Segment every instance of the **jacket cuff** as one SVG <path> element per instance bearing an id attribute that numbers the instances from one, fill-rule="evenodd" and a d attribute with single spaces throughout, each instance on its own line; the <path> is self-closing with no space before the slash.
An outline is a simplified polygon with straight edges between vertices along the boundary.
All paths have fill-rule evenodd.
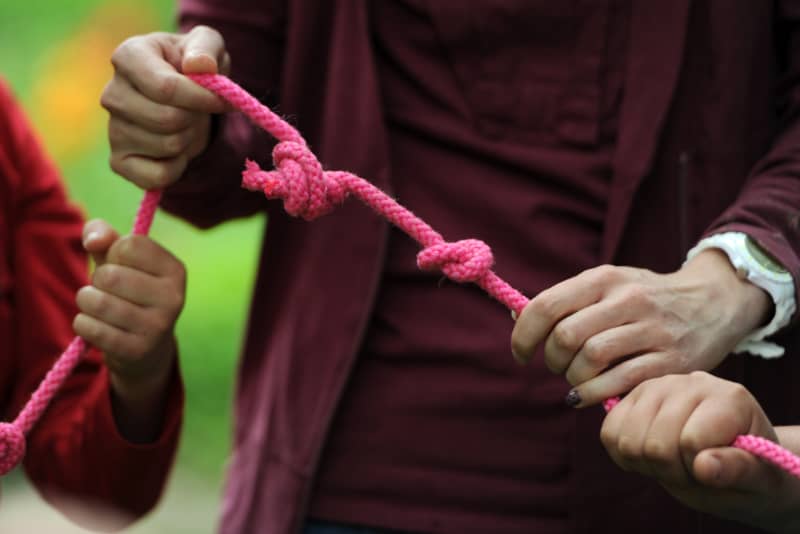
<path id="1" fill-rule="evenodd" d="M 115 503 L 127 503 L 133 516 L 141 516 L 152 508 L 159 499 L 175 457 L 182 423 L 184 400 L 184 390 L 176 362 L 168 385 L 161 430 L 157 439 L 148 443 L 133 443 L 120 434 L 113 415 L 110 379 L 107 369 L 103 367 L 101 374 L 94 382 L 89 396 L 93 401 L 87 403 L 83 445 L 83 453 L 87 466 L 91 464 L 103 474 L 104 493 Z"/>
<path id="2" fill-rule="evenodd" d="M 774 312 L 772 319 L 764 326 L 757 328 L 741 340 L 734 349 L 734 353 L 748 352 L 766 359 L 781 357 L 786 350 L 781 346 L 765 339 L 787 326 L 796 310 L 795 285 L 789 273 L 763 267 L 749 250 L 746 242 L 749 237 L 745 232 L 726 231 L 711 234 L 703 239 L 687 253 L 687 261 L 703 250 L 713 247 L 724 252 L 740 278 L 745 279 L 769 294 L 773 302 Z M 777 267 L 777 262 L 770 262 Z"/>

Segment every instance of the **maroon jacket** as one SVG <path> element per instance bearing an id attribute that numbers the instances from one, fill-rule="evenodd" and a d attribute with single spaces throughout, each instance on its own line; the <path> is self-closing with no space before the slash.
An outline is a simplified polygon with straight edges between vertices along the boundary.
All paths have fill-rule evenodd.
<path id="1" fill-rule="evenodd" d="M 790 269 L 800 288 L 800 187 L 800 86 L 794 83 L 800 71 L 800 1 L 759 2 L 720 0 L 632 1 L 625 90 L 603 244 L 603 261 L 666 272 L 678 269 L 689 247 L 707 231 L 739 230 L 749 233 Z M 239 379 L 235 444 L 222 520 L 223 532 L 293 532 L 301 526 L 323 441 L 362 340 L 383 266 L 387 226 L 357 202 L 349 202 L 316 224 L 288 218 L 277 205 L 237 188 L 239 170 L 246 155 L 268 162 L 271 142 L 234 115 L 221 120 L 215 142 L 165 198 L 165 207 L 205 228 L 234 217 L 268 211 L 269 223 Z M 223 32 L 234 63 L 233 78 L 293 119 L 327 168 L 350 169 L 391 193 L 384 127 L 369 34 L 366 2 L 353 0 L 183 1 L 183 28 L 203 22 Z M 622 473 L 608 459 L 597 438 L 603 414 L 599 409 L 578 412 L 573 464 L 575 532 L 747 532 L 751 530 L 684 509 L 650 481 Z M 796 332 L 783 333 L 788 356 L 770 363 L 752 357 L 731 357 L 719 372 L 745 383 L 763 402 L 774 423 L 796 422 L 791 407 L 800 406 L 800 392 L 791 385 L 800 368 L 800 346 Z"/>

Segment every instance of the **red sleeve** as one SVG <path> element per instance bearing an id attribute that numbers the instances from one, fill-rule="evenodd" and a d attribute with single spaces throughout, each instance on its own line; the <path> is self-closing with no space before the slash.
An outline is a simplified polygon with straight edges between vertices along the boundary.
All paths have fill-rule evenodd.
<path id="1" fill-rule="evenodd" d="M 87 283 L 87 261 L 81 246 L 82 218 L 80 212 L 69 203 L 57 172 L 44 154 L 21 110 L 14 101 L 7 87 L 0 82 L 0 178 L 12 193 L 6 231 L 12 294 L 10 319 L 14 342 L 0 347 L 11 353 L 0 356 L 12 376 L 0 382 L 11 390 L 1 396 L 7 400 L 4 411 L 7 419 L 14 418 L 74 335 L 71 324 L 77 310 L 74 300 L 77 289 Z M 71 518 L 86 523 L 91 518 L 79 516 L 86 503 L 115 511 L 118 518 L 115 528 L 148 511 L 159 497 L 175 451 L 181 419 L 183 394 L 180 380 L 176 371 L 172 384 L 163 433 L 156 443 L 140 446 L 127 443 L 118 433 L 111 413 L 109 383 L 101 355 L 92 351 L 78 367 L 28 437 L 25 469 L 32 481 L 46 499 Z"/>
<path id="2" fill-rule="evenodd" d="M 800 303 L 800 0 L 781 0 L 778 13 L 781 18 L 779 43 L 783 63 L 782 81 L 777 90 L 780 117 L 783 128 L 774 141 L 770 151 L 755 167 L 745 187 L 734 204 L 719 217 L 707 232 L 739 231 L 750 235 L 783 264 L 793 274 L 796 302 Z M 800 314 L 795 313 L 795 321 Z"/>
<path id="3" fill-rule="evenodd" d="M 267 209 L 268 203 L 264 196 L 241 189 L 241 173 L 247 156 L 269 168 L 274 140 L 266 133 L 253 127 L 247 118 L 238 112 L 215 117 L 214 131 L 210 145 L 204 153 L 192 161 L 181 180 L 165 192 L 162 202 L 164 208 L 201 227 L 208 227 L 231 218 L 247 216 Z M 252 94 L 262 99 L 266 104 L 274 107 L 277 103 L 286 23 L 286 0 L 263 2 L 248 0 L 182 0 L 180 4 L 180 27 L 185 32 L 197 25 L 207 25 L 221 32 L 232 60 L 231 78 Z"/>

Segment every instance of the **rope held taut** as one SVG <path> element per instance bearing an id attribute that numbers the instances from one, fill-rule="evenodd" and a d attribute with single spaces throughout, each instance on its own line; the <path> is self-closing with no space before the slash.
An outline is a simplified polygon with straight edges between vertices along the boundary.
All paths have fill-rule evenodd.
<path id="1" fill-rule="evenodd" d="M 356 196 L 423 246 L 417 258 L 418 267 L 428 270 L 438 268 L 447 276 L 458 282 L 474 282 L 516 314 L 520 313 L 529 300 L 492 271 L 493 260 L 490 247 L 481 241 L 472 239 L 450 243 L 423 221 L 366 180 L 346 171 L 325 171 L 298 131 L 229 79 L 220 75 L 188 75 L 197 83 L 222 97 L 279 141 L 272 153 L 276 170 L 263 172 L 255 162 L 247 161 L 243 177 L 243 188 L 263 191 L 267 197 L 283 199 L 286 212 L 310 221 L 329 212 L 349 194 Z M 25 437 L 41 416 L 66 379 L 85 354 L 87 346 L 82 338 L 76 337 L 58 359 L 13 423 L 0 423 L 0 475 L 6 474 L 23 459 L 25 451 Z M 800 478 L 800 458 L 773 442 L 758 436 L 738 436 L 731 445 L 751 453 L 771 463 L 795 477 Z M 162 191 L 154 190 L 146 193 L 137 213 L 132 233 L 146 235 L 150 228 Z M 614 397 L 603 402 L 607 411 L 611 410 L 620 400 Z"/>
<path id="2" fill-rule="evenodd" d="M 188 76 L 197 83 L 226 100 L 279 141 L 273 151 L 274 171 L 263 171 L 255 162 L 247 161 L 243 176 L 243 188 L 262 191 L 269 198 L 281 198 L 288 214 L 310 220 L 329 212 L 349 194 L 356 196 L 376 212 L 405 232 L 424 247 L 417 257 L 418 267 L 428 270 L 438 268 L 447 276 L 458 282 L 474 282 L 518 315 L 529 300 L 490 270 L 493 263 L 491 250 L 484 242 L 471 239 L 450 243 L 423 221 L 369 182 L 349 172 L 323 170 L 320 163 L 298 131 L 232 81 L 221 75 L 201 74 Z M 800 478 L 800 458 L 773 442 L 760 436 L 737 436 L 731 445 L 749 452 L 775 465 L 793 476 Z M 610 411 L 619 401 L 618 397 L 604 401 L 605 411 Z"/>

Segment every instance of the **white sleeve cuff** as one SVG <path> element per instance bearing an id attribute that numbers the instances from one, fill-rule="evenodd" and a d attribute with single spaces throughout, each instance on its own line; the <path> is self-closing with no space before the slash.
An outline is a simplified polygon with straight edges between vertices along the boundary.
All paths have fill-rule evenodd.
<path id="1" fill-rule="evenodd" d="M 777 358 L 783 355 L 786 350 L 781 346 L 765 339 L 789 324 L 796 309 L 794 282 L 787 272 L 780 273 L 767 269 L 756 260 L 748 250 L 746 243 L 748 237 L 742 232 L 726 232 L 710 236 L 702 240 L 687 253 L 687 261 L 706 248 L 716 248 L 724 251 L 740 277 L 745 278 L 768 293 L 772 297 L 775 312 L 771 321 L 766 325 L 753 331 L 738 343 L 732 352 L 737 353 L 746 352 L 767 359 Z"/>

